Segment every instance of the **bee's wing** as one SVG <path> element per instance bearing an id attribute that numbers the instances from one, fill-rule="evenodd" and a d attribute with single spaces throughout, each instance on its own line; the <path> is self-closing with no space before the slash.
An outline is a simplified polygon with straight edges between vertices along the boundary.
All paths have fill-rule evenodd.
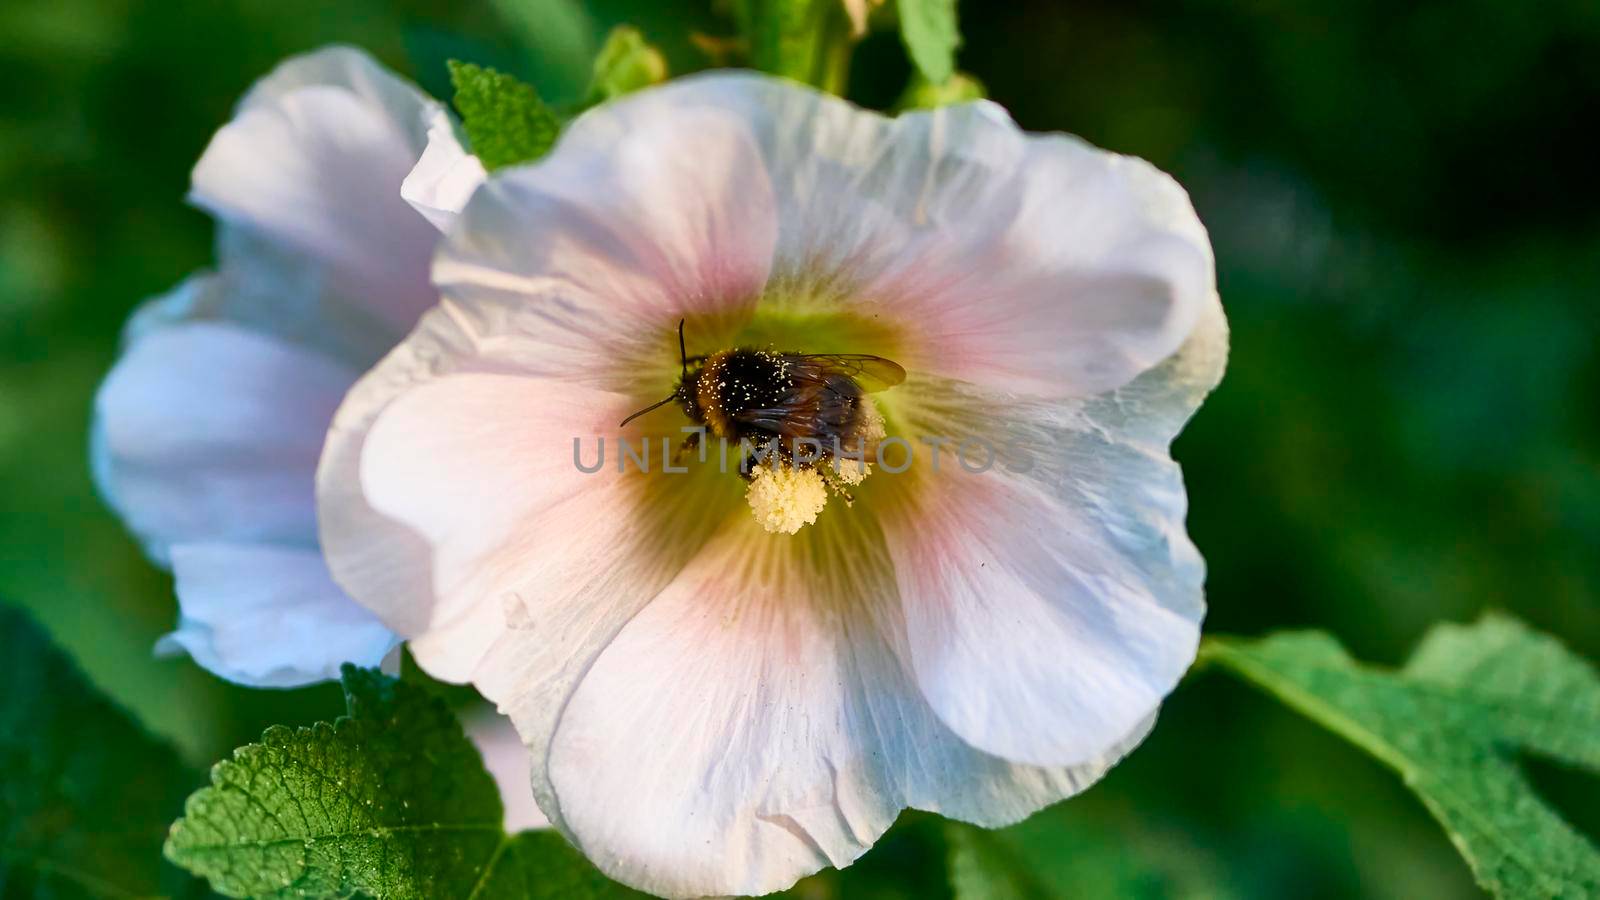
<path id="1" fill-rule="evenodd" d="M 830 375 L 843 375 L 851 378 L 867 393 L 879 392 L 902 383 L 906 377 L 906 372 L 899 364 L 878 356 L 863 354 L 796 354 L 791 358 L 801 364 L 792 371 L 796 378 L 825 378 Z"/>

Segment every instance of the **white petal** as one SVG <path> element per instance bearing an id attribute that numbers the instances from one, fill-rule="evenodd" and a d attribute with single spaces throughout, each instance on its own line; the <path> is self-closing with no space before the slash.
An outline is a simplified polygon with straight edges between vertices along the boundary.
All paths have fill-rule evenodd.
<path id="1" fill-rule="evenodd" d="M 185 543 L 172 547 L 172 560 L 181 612 L 179 630 L 162 638 L 157 651 L 184 650 L 203 667 L 231 681 L 257 687 L 292 687 L 338 677 L 343 662 L 375 667 L 397 643 L 396 637 L 334 585 L 317 550 L 253 544 Z"/>
<path id="2" fill-rule="evenodd" d="M 1008 759 L 1039 765 L 1072 765 L 1099 757 L 1140 728 L 1194 659 L 1204 607 L 1204 563 L 1184 531 L 1186 500 L 1180 469 L 1168 456 L 1168 443 L 1220 377 L 1226 353 L 1226 327 L 1214 298 L 1200 328 L 1177 356 L 1115 392 L 1064 408 L 1018 403 L 951 383 L 920 383 L 908 390 L 907 425 L 915 433 L 1005 443 L 992 470 L 969 474 L 948 451 L 937 474 L 925 473 L 908 503 L 890 509 L 885 530 L 907 616 L 910 660 L 924 694 L 945 723 L 973 746 Z M 988 456 L 973 443 L 967 464 L 980 469 Z"/>
<path id="3" fill-rule="evenodd" d="M 583 644 L 561 643 L 589 632 L 613 630 L 681 565 L 688 552 L 675 548 L 705 529 L 694 522 L 713 513 L 678 510 L 708 478 L 618 471 L 612 464 L 591 475 L 574 466 L 574 439 L 581 438 L 592 455 L 597 436 L 607 436 L 615 458 L 616 424 L 629 410 L 627 398 L 540 379 L 459 373 L 412 391 L 386 409 L 364 442 L 359 477 L 373 511 L 409 529 L 429 547 L 424 557 L 433 600 L 418 606 L 378 598 L 364 576 L 416 569 L 416 562 L 398 559 L 382 534 L 327 535 L 330 563 L 342 581 L 375 598 L 367 602 L 412 640 L 411 651 L 429 672 L 456 681 L 472 677 L 492 645 L 505 638 L 531 643 L 558 669 L 583 653 Z M 735 507 L 739 484 L 725 484 L 723 513 Z M 650 531 L 668 523 L 682 535 L 674 539 Z"/>
<path id="4" fill-rule="evenodd" d="M 400 183 L 422 150 L 427 120 L 443 108 L 354 49 L 330 48 L 287 61 L 254 87 L 196 167 L 192 198 L 219 217 L 219 272 L 194 276 L 174 291 L 141 307 L 125 330 L 125 352 L 98 394 L 90 448 L 97 484 L 159 563 L 176 566 L 184 622 L 165 646 L 187 648 L 205 665 L 226 677 L 253 684 L 295 684 L 336 675 L 338 657 L 373 663 L 370 647 L 395 643 L 392 635 L 330 584 L 317 552 L 313 472 L 332 413 L 356 375 L 392 347 L 436 297 L 426 275 L 437 233 L 399 199 Z M 237 559 L 254 580 L 234 609 L 222 601 L 244 586 L 227 582 L 225 561 Z M 278 627 L 301 630 L 289 638 L 248 643 L 252 626 L 265 639 Z M 302 644 L 310 630 L 318 652 Z"/>
<path id="5" fill-rule="evenodd" d="M 742 515 L 626 626 L 591 666 L 568 702 L 549 746 L 548 768 L 563 824 L 583 851 L 609 875 L 635 887 L 669 897 L 769 893 L 825 866 L 845 866 L 870 847 L 904 807 L 917 807 L 991 825 L 1008 823 L 1093 783 L 1126 748 L 1118 747 L 1078 768 L 1045 770 L 1011 764 L 971 749 L 937 721 L 892 647 L 902 640 L 893 580 L 869 519 L 818 525 L 792 537 L 768 535 Z"/>
<path id="6" fill-rule="evenodd" d="M 401 184 L 422 153 L 426 140 L 426 122 L 439 106 L 356 50 L 335 48 L 285 62 L 242 102 L 236 117 L 216 134 L 194 170 L 191 199 L 222 220 L 224 238 L 233 230 L 244 231 L 250 239 L 298 255 L 318 293 L 352 304 L 389 328 L 394 339 L 403 334 L 436 298 L 426 276 L 437 231 L 399 197 Z M 225 268 L 230 246 L 224 240 Z"/>
<path id="7" fill-rule="evenodd" d="M 401 185 L 401 196 L 441 232 L 448 232 L 471 196 L 486 180 L 487 174 L 478 158 L 467 151 L 458 134 L 455 123 L 447 111 L 438 109 L 429 124 L 427 144 L 420 159 Z"/>
<path id="8" fill-rule="evenodd" d="M 420 147 L 424 142 L 428 123 L 425 115 L 411 116 L 417 112 L 440 106 L 410 83 L 390 72 L 359 47 L 334 44 L 289 58 L 255 83 L 238 104 L 237 112 L 272 107 L 296 91 L 310 87 L 335 87 L 349 92 L 367 104 L 394 112 L 395 119 L 410 141 Z"/>
<path id="9" fill-rule="evenodd" d="M 360 462 L 368 430 L 385 407 L 403 391 L 454 371 L 494 371 L 546 376 L 613 389 L 657 377 L 678 318 L 692 312 L 711 314 L 748 305 L 767 279 L 777 225 L 769 190 L 745 131 L 725 114 L 707 113 L 678 118 L 667 108 L 642 111 L 607 103 L 573 122 L 547 160 L 499 174 L 476 193 L 441 251 L 434 275 L 446 295 L 439 308 L 424 317 L 412 335 L 354 388 L 333 425 L 319 473 L 321 529 L 341 583 L 360 586 L 357 594 L 404 632 L 416 634 L 435 605 L 426 541 L 395 520 L 372 510 L 361 490 Z M 626 190 L 598 189 L 597 177 L 623 180 Z"/>
<path id="10" fill-rule="evenodd" d="M 521 831 L 549 827 L 549 822 L 535 803 L 530 777 L 531 762 L 527 751 L 509 719 L 487 708 L 470 711 L 462 717 L 467 735 L 477 747 L 489 772 L 497 784 L 504 808 L 504 829 L 513 834 Z"/>
<path id="11" fill-rule="evenodd" d="M 102 492 L 143 540 L 154 559 L 165 560 L 168 547 L 175 542 L 269 540 L 314 547 L 316 536 L 313 474 L 326 427 L 355 373 L 323 356 L 223 322 L 192 322 L 150 331 L 134 341 L 103 383 L 96 399 L 96 471 Z"/>
<path id="12" fill-rule="evenodd" d="M 724 112 L 677 114 L 669 108 L 635 108 L 606 104 L 572 122 L 553 154 L 540 164 L 500 173 L 475 194 L 441 252 L 435 275 L 446 297 L 409 338 L 353 389 L 334 423 L 319 474 L 321 530 L 337 579 L 427 651 L 422 632 L 435 620 L 464 621 L 460 610 L 441 611 L 427 540 L 397 518 L 376 512 L 361 491 L 364 445 L 379 414 L 402 392 L 454 371 L 501 372 L 561 378 L 570 383 L 629 388 L 661 374 L 662 350 L 675 345 L 674 325 L 686 313 L 711 315 L 749 305 L 767 278 L 777 226 L 769 190 L 746 131 Z M 440 639 L 452 659 L 468 659 L 478 643 Z M 636 408 L 632 399 L 618 398 L 606 428 Z M 490 621 L 500 616 L 497 598 L 475 611 Z M 601 177 L 621 181 L 618 190 L 596 188 Z M 441 659 L 434 666 L 455 672 L 460 666 Z M 551 537 L 578 551 L 567 533 Z M 570 447 L 557 457 L 570 463 Z"/>
<path id="13" fill-rule="evenodd" d="M 590 438 L 625 415 L 626 399 L 546 381 L 485 374 L 458 374 L 411 391 L 384 412 L 365 441 L 360 472 L 361 488 L 375 510 L 401 523 L 412 523 L 417 533 L 438 550 L 432 556 L 432 587 L 441 601 L 421 607 L 378 605 L 378 611 L 409 635 L 422 635 L 450 625 L 485 601 L 499 619 L 507 598 L 480 596 L 460 590 L 461 582 L 471 580 L 487 555 L 539 515 L 578 495 L 598 493 L 614 482 L 607 475 L 586 475 L 573 466 L 572 442 L 575 437 Z M 336 572 L 380 568 L 371 561 L 347 561 L 342 540 L 330 539 L 330 555 Z M 483 648 L 443 641 L 439 651 L 468 662 Z M 431 670 L 442 668 L 458 679 L 463 675 L 420 646 L 412 649 Z M 351 546 L 358 547 L 363 535 L 355 535 Z"/>
<path id="14" fill-rule="evenodd" d="M 336 580 L 408 638 L 421 664 L 441 677 L 470 680 L 514 720 L 533 756 L 532 787 L 548 817 L 614 877 L 670 896 L 773 890 L 822 865 L 852 860 L 908 804 L 997 825 L 1081 788 L 1142 737 L 1171 678 L 1187 664 L 1201 608 L 1197 557 L 1181 533 L 1182 493 L 1165 446 L 1221 367 L 1168 361 L 1214 299 L 1205 237 L 1181 192 L 1146 167 L 1061 139 L 1026 138 L 990 104 L 887 120 L 787 84 L 749 75 L 710 75 L 639 93 L 584 114 L 544 162 L 495 174 L 465 207 L 434 268 L 445 297 L 409 338 L 353 389 L 336 418 L 318 474 L 319 520 Z M 1076 439 L 1077 480 L 1014 479 L 972 501 L 1009 497 L 1029 506 L 1021 521 L 1057 526 L 1056 508 L 1080 504 L 1080 520 L 1106 513 L 1103 533 L 1022 535 L 999 583 L 1041 627 L 1066 618 L 1041 595 L 1040 572 L 1102 580 L 1070 597 L 1089 657 L 1051 672 L 1029 657 L 1009 700 L 1032 703 L 1043 684 L 1104 675 L 1113 656 L 1136 669 L 1109 673 L 1112 703 L 1094 703 L 1093 684 L 1050 706 L 1043 740 L 1024 735 L 1029 706 L 976 705 L 949 688 L 947 673 L 975 664 L 963 637 L 1019 638 L 972 611 L 970 583 L 934 592 L 908 574 L 857 583 L 858 550 L 839 550 L 801 578 L 736 538 L 705 547 L 715 526 L 753 529 L 734 478 L 581 476 L 568 469 L 572 437 L 601 434 L 671 377 L 678 317 L 697 319 L 696 345 L 733 338 L 761 303 L 763 311 L 880 316 L 902 333 L 913 375 L 893 416 L 928 424 L 973 412 L 964 399 L 1006 400 L 1016 428 Z M 871 482 L 854 510 L 834 508 L 787 546 L 818 548 L 832 515 L 871 522 Z M 878 566 L 924 552 L 895 521 Z M 939 528 L 962 514 L 949 491 L 926 491 Z M 919 384 L 939 387 L 921 408 L 911 401 Z M 1027 365 L 1000 353 L 1014 344 Z"/>
<path id="15" fill-rule="evenodd" d="M 436 677 L 472 683 L 504 709 L 517 707 L 528 717 L 553 716 L 587 662 L 638 608 L 672 578 L 719 520 L 738 509 L 743 483 L 710 468 L 685 476 L 659 472 L 662 435 L 652 436 L 655 465 L 650 474 L 616 470 L 616 423 L 630 410 L 628 398 L 545 379 L 463 372 L 412 390 L 384 410 L 369 433 L 349 445 L 355 461 L 329 458 L 322 470 L 323 543 L 337 580 L 410 641 L 416 661 Z M 592 459 L 597 434 L 608 439 L 608 464 L 593 475 L 579 472 L 573 462 L 573 438 L 585 439 L 584 461 Z M 332 491 L 356 493 L 361 505 L 328 502 Z"/>
<path id="16" fill-rule="evenodd" d="M 226 262 L 220 270 L 196 273 L 165 294 L 147 300 L 137 308 L 123 329 L 124 350 L 147 336 L 178 324 L 197 322 L 221 322 L 277 339 L 332 358 L 356 371 L 368 368 L 392 348 L 402 335 L 351 304 L 331 301 L 323 292 L 324 282 L 316 264 L 239 228 L 227 228 L 218 235 Z"/>
<path id="17" fill-rule="evenodd" d="M 681 120 L 732 113 L 759 150 L 782 228 L 763 305 L 880 317 L 908 333 L 893 347 L 855 346 L 850 351 L 894 353 L 907 368 L 1011 391 L 1054 397 L 1093 395 L 1119 386 L 1172 354 L 1191 330 L 1215 283 L 1209 241 L 1180 187 L 1145 162 L 1098 150 L 1072 137 L 1024 135 L 997 105 L 982 102 L 887 118 L 790 83 L 754 75 L 719 73 L 685 79 L 620 100 L 611 115 L 643 118 L 665 109 Z"/>
<path id="18" fill-rule="evenodd" d="M 539 163 L 499 173 L 475 195 L 443 247 L 434 270 L 435 282 L 484 349 L 497 355 L 515 353 L 521 371 L 617 385 L 616 373 L 659 372 L 663 358 L 671 361 L 678 320 L 689 315 L 716 329 L 747 313 L 767 282 L 779 224 L 765 170 L 747 125 L 724 110 L 624 102 L 601 105 L 572 122 L 551 154 Z"/>
<path id="19" fill-rule="evenodd" d="M 995 106 L 976 104 L 902 118 L 894 145 L 903 153 L 926 152 L 932 159 L 901 163 L 912 169 L 895 177 L 902 192 L 919 172 L 931 185 L 893 201 L 903 213 L 913 196 L 918 217 L 901 246 L 863 288 L 881 314 L 917 320 L 910 367 L 1003 391 L 1051 397 L 1084 397 L 1116 388 L 1170 356 L 1188 336 L 1216 287 L 1209 241 L 1180 186 L 1143 161 L 1107 153 L 1066 135 L 1024 136 Z"/>

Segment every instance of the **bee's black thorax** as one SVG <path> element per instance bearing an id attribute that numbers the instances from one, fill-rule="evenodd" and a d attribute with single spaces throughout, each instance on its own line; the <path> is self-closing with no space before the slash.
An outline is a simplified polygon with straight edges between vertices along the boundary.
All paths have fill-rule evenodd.
<path id="1" fill-rule="evenodd" d="M 791 364 L 784 355 L 761 350 L 735 349 L 710 355 L 699 369 L 691 371 L 679 396 L 689 417 L 704 424 L 714 436 L 732 439 L 751 436 L 739 424 L 751 411 L 781 408 L 794 393 L 793 378 L 787 374 Z"/>

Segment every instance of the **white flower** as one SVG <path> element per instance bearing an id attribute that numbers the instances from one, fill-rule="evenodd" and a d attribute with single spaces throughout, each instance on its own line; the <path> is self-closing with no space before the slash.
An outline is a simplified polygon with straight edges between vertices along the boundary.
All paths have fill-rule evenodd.
<path id="1" fill-rule="evenodd" d="M 448 203 L 464 203 L 474 159 L 444 145 L 454 138 L 446 109 L 356 50 L 334 46 L 287 61 L 253 87 L 194 169 L 191 200 L 218 218 L 218 265 L 140 308 L 126 330 L 124 352 L 96 397 L 92 458 L 100 490 L 141 539 L 152 559 L 173 570 L 182 615 L 179 627 L 159 646 L 188 652 L 200 665 L 232 681 L 257 686 L 293 686 L 336 677 L 342 662 L 376 666 L 399 642 L 395 634 L 333 584 L 321 555 L 315 521 L 314 471 L 329 421 L 346 390 L 438 300 L 427 270 L 440 233 L 428 220 L 448 221 Z M 543 820 L 527 814 L 527 780 L 506 764 L 496 726 L 482 720 L 471 731 L 508 793 L 508 824 L 530 828 Z M 414 167 L 427 219 L 401 199 L 402 184 Z M 418 166 L 426 145 L 435 167 Z M 444 189 L 432 189 L 431 180 L 448 176 Z"/>
<path id="2" fill-rule="evenodd" d="M 1148 732 L 1159 704 L 1193 659 L 1203 612 L 1203 562 L 1184 532 L 1185 490 L 1167 445 L 1221 376 L 1227 341 L 1208 240 L 1181 188 L 1150 166 L 1059 135 L 1026 136 L 988 102 L 887 119 L 783 81 L 722 73 L 684 80 L 600 107 L 575 120 L 546 161 L 497 174 L 474 195 L 434 265 L 443 303 L 351 393 L 336 416 L 318 474 L 319 522 L 335 579 L 401 635 L 435 676 L 472 683 L 510 715 L 529 750 L 538 805 L 607 874 L 667 896 L 768 892 L 863 853 L 907 806 L 991 826 L 1013 821 L 1091 784 Z M 921 452 L 903 473 L 880 463 L 810 525 L 791 523 L 714 463 L 663 474 L 660 451 L 689 421 L 677 410 L 657 410 L 619 432 L 618 421 L 674 389 L 681 319 L 692 355 L 737 347 L 886 356 L 910 372 L 904 384 L 874 395 L 888 433 Z M 580 472 L 573 442 L 651 437 L 657 468 Z M 1005 461 L 977 474 L 956 464 L 960 438 L 1003 444 Z M 916 436 L 949 436 L 938 472 Z"/>
<path id="3" fill-rule="evenodd" d="M 335 47 L 287 61 L 253 87 L 195 165 L 190 200 L 218 218 L 218 270 L 200 273 L 137 311 L 126 332 L 124 353 L 98 392 L 94 433 L 94 468 L 103 493 L 143 542 L 151 557 L 173 569 L 183 619 L 163 645 L 186 650 L 207 668 L 233 681 L 262 686 L 287 686 L 336 677 L 343 661 L 375 666 L 398 639 L 332 584 L 318 548 L 313 490 L 315 465 L 329 420 L 347 388 L 437 300 L 426 271 L 439 232 L 400 199 L 400 185 L 423 151 L 429 119 L 444 115 L 442 108 L 356 50 Z"/>

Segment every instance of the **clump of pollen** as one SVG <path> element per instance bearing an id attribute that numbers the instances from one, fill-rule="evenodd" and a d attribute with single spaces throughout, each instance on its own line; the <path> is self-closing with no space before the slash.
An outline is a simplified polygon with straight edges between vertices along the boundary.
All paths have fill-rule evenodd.
<path id="1" fill-rule="evenodd" d="M 828 501 L 828 488 L 816 467 L 798 468 L 778 460 L 771 464 L 756 465 L 752 470 L 745 497 L 757 521 L 770 533 L 794 534 L 806 525 L 813 524 Z"/>
<path id="2" fill-rule="evenodd" d="M 767 460 L 751 468 L 745 497 L 754 517 L 766 532 L 776 534 L 795 534 L 804 526 L 814 524 L 831 498 L 836 494 L 848 507 L 855 501 L 849 489 L 861 484 L 873 470 L 866 453 L 886 436 L 883 419 L 869 398 L 861 397 L 865 419 L 860 436 L 861 447 L 841 448 L 846 455 L 834 456 L 828 447 L 821 458 L 809 461 L 797 461 L 790 456 L 771 454 Z"/>

